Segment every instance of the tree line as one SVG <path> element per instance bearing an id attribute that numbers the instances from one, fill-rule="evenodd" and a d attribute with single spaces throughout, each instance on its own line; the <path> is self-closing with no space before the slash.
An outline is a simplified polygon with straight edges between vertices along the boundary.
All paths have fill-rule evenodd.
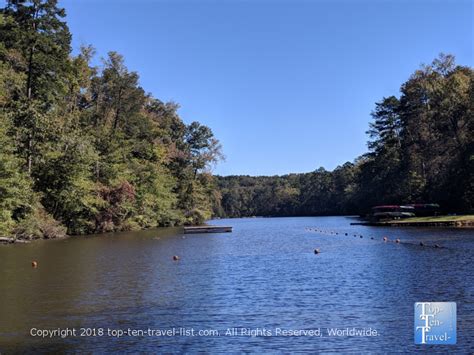
<path id="1" fill-rule="evenodd" d="M 0 12 L 0 236 L 15 236 L 19 238 L 51 238 L 65 234 L 82 234 L 200 223 L 212 217 L 326 215 L 339 214 L 365 214 L 373 205 L 438 202 L 446 212 L 472 212 L 474 207 L 474 85 L 472 68 L 456 65 L 452 55 L 441 55 L 430 64 L 420 68 L 401 86 L 400 95 L 388 97 L 375 104 L 369 129 L 368 153 L 331 171 L 321 168 L 311 173 L 266 177 L 235 176 L 213 177 L 209 169 L 222 158 L 221 145 L 209 128 L 197 122 L 185 124 L 178 115 L 179 104 L 159 101 L 140 86 L 138 74 L 127 68 L 120 54 L 111 51 L 98 67 L 92 64 L 95 54 L 93 47 L 85 45 L 76 56 L 71 52 L 71 36 L 65 18 L 65 11 L 53 0 L 9 0 Z"/>
<path id="2" fill-rule="evenodd" d="M 209 128 L 197 122 L 186 125 L 177 114 L 179 106 L 172 102 L 163 102 L 146 92 L 139 84 L 139 75 L 125 67 L 123 56 L 115 52 L 108 53 L 101 66 L 91 65 L 95 53 L 92 46 L 84 46 L 76 56 L 71 52 L 71 35 L 65 20 L 65 10 L 59 7 L 56 0 L 9 0 L 0 12 L 0 235 L 13 236 L 20 238 L 52 238 L 66 233 L 77 234 L 149 228 L 159 226 L 201 223 L 212 216 L 213 199 L 218 198 L 209 167 L 221 158 L 221 146 Z"/>
<path id="3" fill-rule="evenodd" d="M 267 177 L 236 176 L 216 177 L 221 198 L 214 207 L 214 213 L 221 217 L 264 216 L 295 216 L 347 214 L 367 214 L 371 206 L 383 204 L 439 203 L 443 212 L 474 212 L 474 70 L 469 67 L 456 65 L 454 56 L 442 54 L 429 65 L 424 65 L 413 73 L 407 81 L 401 85 L 399 96 L 386 97 L 375 104 L 368 130 L 368 153 L 331 171 L 322 168 L 310 173 Z"/>

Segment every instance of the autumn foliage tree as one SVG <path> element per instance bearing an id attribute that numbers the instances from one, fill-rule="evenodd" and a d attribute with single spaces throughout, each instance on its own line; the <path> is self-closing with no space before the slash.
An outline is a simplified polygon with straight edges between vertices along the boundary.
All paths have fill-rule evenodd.
<path id="1" fill-rule="evenodd" d="M 147 228 L 187 223 L 201 223 L 212 214 L 213 181 L 209 174 L 209 167 L 221 157 L 220 146 L 209 128 L 196 122 L 186 125 L 178 115 L 179 106 L 173 103 L 164 103 L 148 94 L 139 84 L 139 74 L 126 68 L 124 57 L 111 51 L 100 67 L 90 65 L 95 51 L 91 46 L 83 46 L 75 57 L 71 52 L 71 35 L 65 20 L 66 13 L 55 0 L 8 0 L 0 15 L 0 185 L 0 235 L 16 235 L 24 238 L 55 237 L 51 225 L 58 231 L 62 225 L 72 234 Z"/>
<path id="2" fill-rule="evenodd" d="M 429 65 L 421 66 L 401 87 L 401 95 L 386 97 L 376 103 L 369 129 L 368 152 L 351 163 L 347 163 L 330 172 L 322 169 L 309 173 L 270 177 L 250 177 L 246 176 L 218 177 L 218 183 L 222 200 L 215 207 L 215 213 L 222 216 L 289 215 L 366 214 L 372 206 L 382 204 L 439 203 L 444 212 L 472 212 L 474 208 L 474 71 L 469 67 L 455 65 L 454 56 L 442 54 Z M 290 199 L 281 189 L 292 191 Z"/>

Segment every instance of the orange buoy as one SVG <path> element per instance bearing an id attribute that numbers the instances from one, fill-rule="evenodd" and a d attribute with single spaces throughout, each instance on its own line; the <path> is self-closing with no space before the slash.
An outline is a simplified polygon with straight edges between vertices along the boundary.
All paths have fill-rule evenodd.
<path id="1" fill-rule="evenodd" d="M 174 261 L 178 261 L 179 259 L 179 257 L 175 255 L 174 254 L 173 259 Z"/>
<path id="2" fill-rule="evenodd" d="M 38 262 L 36 261 L 32 261 L 32 263 L 31 263 L 33 268 L 37 268 L 38 266 Z"/>

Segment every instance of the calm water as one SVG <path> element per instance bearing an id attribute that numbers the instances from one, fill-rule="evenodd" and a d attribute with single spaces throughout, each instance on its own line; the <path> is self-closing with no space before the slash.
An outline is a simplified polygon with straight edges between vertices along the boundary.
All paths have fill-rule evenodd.
<path id="1" fill-rule="evenodd" d="M 384 352 L 423 350 L 468 353 L 474 350 L 474 231 L 466 229 L 377 228 L 349 225 L 353 218 L 337 217 L 302 218 L 267 218 L 220 220 L 211 223 L 234 226 L 234 233 L 224 234 L 182 235 L 179 229 L 167 229 L 39 242 L 26 245 L 0 246 L 0 352 L 19 351 L 85 351 L 108 352 L 124 351 L 185 352 L 287 352 L 291 351 Z M 458 345 L 426 348 L 413 345 L 413 304 L 417 301 L 456 301 L 458 309 Z M 30 328 L 51 329 L 67 327 L 105 329 L 169 329 L 176 327 L 199 330 L 218 330 L 221 336 L 129 336 L 117 337 L 107 336 L 40 339 L 29 335 Z M 273 331 L 278 327 L 288 329 L 322 329 L 323 337 L 251 336 L 225 336 L 227 328 L 265 328 Z M 327 327 L 355 327 L 376 329 L 380 335 L 376 337 L 328 337 L 324 332 Z M 392 239 L 401 238 L 402 244 L 381 242 L 384 235 Z M 420 242 L 441 244 L 444 248 L 419 247 Z M 338 235 L 308 231 L 307 227 L 337 232 Z M 31 259 L 40 262 L 37 269 L 31 268 Z M 321 248 L 319 256 L 312 253 L 315 248 Z M 181 258 L 177 263 L 171 259 L 177 254 Z"/>

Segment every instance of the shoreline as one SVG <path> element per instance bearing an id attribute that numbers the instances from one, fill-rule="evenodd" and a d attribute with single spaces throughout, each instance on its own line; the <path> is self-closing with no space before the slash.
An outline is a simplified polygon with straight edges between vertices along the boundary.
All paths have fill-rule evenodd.
<path id="1" fill-rule="evenodd" d="M 69 235 L 64 235 L 64 236 L 53 238 L 45 238 L 25 239 L 21 239 L 10 237 L 0 237 L 0 245 L 19 244 L 29 244 L 33 242 L 49 240 L 61 240 L 73 237 Z M 87 235 L 82 235 L 85 236 L 89 236 Z"/>
<path id="2" fill-rule="evenodd" d="M 361 222 L 355 222 L 350 225 L 354 225 L 396 227 L 445 227 L 468 228 L 474 228 L 474 215 L 463 215 L 461 216 L 440 216 L 420 217 L 416 217 L 397 220 L 382 221 L 374 222 L 369 221 Z"/>
<path id="3" fill-rule="evenodd" d="M 96 236 L 103 236 L 109 234 L 121 233 L 132 232 L 140 232 L 149 230 L 153 230 L 165 228 L 177 228 L 183 229 L 183 235 L 184 233 L 184 227 L 187 225 L 180 225 L 176 226 L 147 228 L 135 230 L 121 230 L 98 233 L 80 234 L 75 235 L 65 234 L 57 237 L 51 238 L 44 238 L 24 239 L 12 237 L 8 237 L 0 236 L 0 246 L 4 245 L 17 244 L 28 244 L 36 242 L 45 241 L 56 241 L 73 238 L 80 238 Z"/>
<path id="4" fill-rule="evenodd" d="M 444 227 L 467 228 L 474 228 L 474 215 L 464 215 L 462 216 L 451 216 L 429 217 L 417 217 L 400 220 L 396 220 L 376 222 L 365 221 L 357 222 L 351 222 L 350 225 L 357 225 L 379 227 Z M 77 235 L 65 235 L 60 237 L 54 238 L 19 239 L 12 237 L 0 237 L 0 245 L 17 244 L 27 244 L 42 240 L 59 240 L 74 237 L 89 236 L 97 234 L 93 233 L 91 234 Z M 210 218 L 213 219 L 245 219 L 264 218 L 268 216 L 256 216 L 254 217 L 238 217 Z M 278 216 L 278 218 L 311 217 L 342 217 L 340 216 Z M 182 225 L 177 228 L 183 228 L 186 226 Z M 353 215 L 343 217 L 357 217 Z"/>

